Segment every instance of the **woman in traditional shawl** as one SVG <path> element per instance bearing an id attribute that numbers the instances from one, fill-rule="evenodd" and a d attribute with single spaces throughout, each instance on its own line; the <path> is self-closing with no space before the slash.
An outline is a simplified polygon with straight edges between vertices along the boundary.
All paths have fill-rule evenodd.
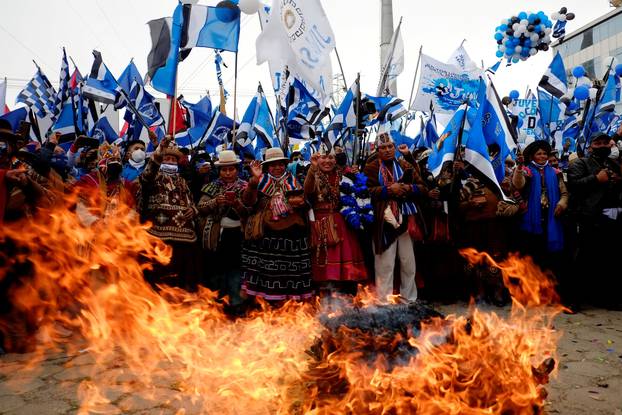
<path id="1" fill-rule="evenodd" d="M 243 201 L 253 212 L 246 225 L 245 234 L 245 242 L 242 252 L 243 290 L 249 295 L 261 297 L 270 301 L 281 301 L 290 299 L 301 300 L 312 297 L 313 293 L 311 274 L 311 265 L 306 218 L 308 208 L 304 199 L 303 189 L 296 179 L 286 169 L 288 159 L 284 155 L 280 148 L 271 148 L 266 151 L 265 160 L 262 164 L 256 161 L 251 163 L 252 176 L 243 195 Z"/>

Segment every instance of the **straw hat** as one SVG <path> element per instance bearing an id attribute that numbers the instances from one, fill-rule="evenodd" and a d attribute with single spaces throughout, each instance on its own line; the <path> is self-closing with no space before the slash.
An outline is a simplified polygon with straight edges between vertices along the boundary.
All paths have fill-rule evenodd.
<path id="1" fill-rule="evenodd" d="M 217 167 L 222 167 L 227 166 L 238 165 L 241 161 L 233 150 L 223 150 L 218 156 L 218 160 L 213 164 Z"/>
<path id="2" fill-rule="evenodd" d="M 285 157 L 282 149 L 278 147 L 274 147 L 266 150 L 265 154 L 265 158 L 262 164 L 263 165 L 274 162 L 279 161 L 289 161 L 289 159 Z"/>
<path id="3" fill-rule="evenodd" d="M 18 140 L 19 136 L 13 133 L 13 131 L 9 122 L 5 120 L 0 120 L 0 139 L 2 139 L 8 142 L 13 145 L 15 145 L 17 140 Z"/>

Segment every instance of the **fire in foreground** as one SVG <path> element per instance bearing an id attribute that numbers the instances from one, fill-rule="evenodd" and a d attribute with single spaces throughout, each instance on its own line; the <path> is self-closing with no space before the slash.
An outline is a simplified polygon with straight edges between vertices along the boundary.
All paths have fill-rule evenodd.
<path id="1" fill-rule="evenodd" d="M 529 261 L 512 258 L 499 265 L 514 300 L 509 318 L 473 309 L 470 316 L 434 316 L 393 331 L 345 324 L 352 313 L 373 315 L 379 308 L 366 296 L 355 299 L 353 306 L 326 311 L 318 304 L 289 303 L 278 309 L 267 308 L 234 322 L 227 318 L 212 292 L 203 289 L 194 294 L 163 286 L 157 293 L 143 280 L 143 270 L 155 261 L 167 262 L 170 252 L 167 246 L 147 233 L 131 210 L 121 206 L 113 219 L 90 228 L 83 227 L 66 205 L 44 213 L 28 223 L 6 226 L 0 232 L 0 281 L 19 280 L 11 286 L 14 314 L 0 323 L 6 328 L 13 318 L 38 326 L 38 357 L 55 350 L 74 355 L 85 351 L 96 361 L 80 386 L 81 413 L 104 413 L 109 403 L 108 389 L 121 388 L 184 413 L 237 414 L 343 413 L 362 414 L 524 414 L 543 412 L 546 393 L 543 388 L 553 367 L 558 335 L 553 329 L 552 320 L 560 310 L 551 282 Z M 491 260 L 486 255 L 468 250 L 462 253 L 472 261 Z M 173 386 L 177 393 L 161 396 L 162 383 Z M 68 328 L 76 335 L 68 338 L 60 334 Z M 134 382 L 123 382 L 130 375 Z"/>

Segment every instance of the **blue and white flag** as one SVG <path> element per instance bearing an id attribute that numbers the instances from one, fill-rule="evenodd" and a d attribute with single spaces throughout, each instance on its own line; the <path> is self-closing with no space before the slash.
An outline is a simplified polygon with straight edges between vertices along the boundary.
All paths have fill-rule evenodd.
<path id="1" fill-rule="evenodd" d="M 93 100 L 109 104 L 114 104 L 117 92 L 118 83 L 112 74 L 104 63 L 100 52 L 93 50 L 94 60 L 91 70 L 82 91 L 85 96 Z"/>
<path id="2" fill-rule="evenodd" d="M 259 85 L 256 96 L 252 99 L 243 117 L 239 128 L 236 133 L 236 141 L 243 151 L 253 153 L 256 157 L 261 154 L 262 149 L 274 147 L 278 147 L 279 143 L 276 138 L 271 113 L 265 95 Z"/>
<path id="3" fill-rule="evenodd" d="M 49 115 L 54 118 L 56 111 L 56 99 L 57 93 L 48 79 L 39 67 L 37 68 L 37 72 L 23 90 L 18 95 L 16 99 L 16 103 L 23 103 L 32 108 L 38 117 L 43 118 L 47 115 Z"/>
<path id="4" fill-rule="evenodd" d="M 90 132 L 90 136 L 94 138 L 99 140 L 100 144 L 107 142 L 108 144 L 112 144 L 119 141 L 119 137 L 117 133 L 111 125 L 109 121 L 107 116 L 103 116 L 99 118 L 99 119 Z"/>
<path id="5" fill-rule="evenodd" d="M 492 82 L 488 86 L 483 79 L 481 82 L 481 96 L 479 100 L 479 110 L 478 114 L 481 118 L 481 125 L 476 125 L 471 128 L 467 142 L 467 149 L 470 147 L 468 141 L 479 139 L 479 134 L 481 134 L 485 144 L 488 145 L 496 144 L 499 148 L 499 152 L 493 160 L 487 159 L 492 163 L 497 182 L 498 183 L 502 182 L 505 176 L 505 159 L 517 148 L 516 139 L 506 112 L 496 91 Z M 479 160 L 475 155 L 473 160 Z M 481 170 L 485 175 L 487 170 Z M 490 154 L 486 148 L 486 155 Z"/>
<path id="6" fill-rule="evenodd" d="M 235 121 L 216 110 L 211 122 L 200 139 L 205 146 L 207 152 L 213 153 L 218 145 L 225 144 L 228 146 L 232 145 L 230 135 L 233 129 L 234 122 Z"/>
<path id="7" fill-rule="evenodd" d="M 357 120 L 355 106 L 356 97 L 359 93 L 359 85 L 356 81 L 349 89 L 334 116 L 331 120 L 326 130 L 325 136 L 331 148 L 335 144 L 345 129 L 350 128 L 356 128 Z"/>
<path id="8" fill-rule="evenodd" d="M 134 82 L 136 82 L 142 86 L 144 86 L 144 81 L 132 59 L 118 79 L 118 85 L 116 89 L 116 99 L 114 105 L 116 110 L 123 108 L 127 105 L 128 96 L 133 87 Z"/>
<path id="9" fill-rule="evenodd" d="M 403 100 L 395 97 L 388 96 L 383 98 L 389 98 L 384 102 L 382 102 L 380 107 L 377 107 L 378 112 L 377 119 L 380 123 L 391 123 L 404 116 L 408 113 L 407 109 L 403 105 Z"/>
<path id="10" fill-rule="evenodd" d="M 432 148 L 433 150 L 428 159 L 428 168 L 436 178 L 440 174 L 444 163 L 448 161 L 454 160 L 455 155 L 458 143 L 458 139 L 462 129 L 463 124 L 466 122 L 465 118 L 466 116 L 467 104 L 463 104 L 457 110 L 447 125 L 444 131 L 441 135 L 436 143 Z"/>
<path id="11" fill-rule="evenodd" d="M 197 126 L 186 129 L 185 131 L 176 134 L 175 137 L 176 144 L 180 147 L 191 149 L 195 149 L 200 143 L 202 138 L 206 131 L 206 126 Z"/>
<path id="12" fill-rule="evenodd" d="M 238 47 L 240 27 L 240 11 L 238 7 L 218 6 L 214 7 L 194 4 L 183 4 L 183 26 L 180 45 L 181 49 L 191 49 L 195 47 L 203 47 L 234 52 L 238 52 Z"/>
<path id="13" fill-rule="evenodd" d="M 439 138 L 437 131 L 436 120 L 435 114 L 432 112 L 431 116 L 425 123 L 425 125 L 422 131 L 422 135 L 423 141 L 424 146 L 428 148 L 432 149 Z"/>
<path id="14" fill-rule="evenodd" d="M 66 54 L 65 48 L 63 46 L 63 54 L 61 63 L 61 67 L 59 79 L 59 88 L 57 92 L 55 104 L 56 104 L 56 109 L 55 114 L 60 114 L 64 104 L 69 99 L 70 95 L 70 85 L 69 87 L 70 80 L 69 67 Z"/>
<path id="15" fill-rule="evenodd" d="M 502 60 L 500 60 L 486 70 L 486 72 L 487 72 L 493 75 L 496 74 L 496 73 L 500 67 Z"/>
<path id="16" fill-rule="evenodd" d="M 479 78 L 483 72 L 481 68 L 467 66 L 464 70 L 460 66 L 443 63 L 422 53 L 421 58 L 421 75 L 418 91 L 410 110 L 428 111 L 432 104 L 438 113 L 451 114 L 465 102 L 476 100 L 479 83 Z"/>
<path id="17" fill-rule="evenodd" d="M 52 131 L 59 133 L 63 135 L 74 133 L 76 133 L 75 117 L 76 113 L 71 101 L 67 101 L 62 107 L 61 113 L 57 116 L 55 121 L 52 127 Z"/>
<path id="18" fill-rule="evenodd" d="M 212 119 L 212 103 L 209 95 L 204 97 L 198 103 L 190 103 L 182 97 L 179 101 L 181 105 L 185 108 L 187 112 L 188 124 L 190 128 L 199 126 L 202 127 L 206 127 Z"/>
<path id="19" fill-rule="evenodd" d="M 175 9 L 172 18 L 165 18 L 153 20 L 149 22 L 152 41 L 152 48 L 148 57 L 148 75 L 150 82 L 154 89 L 171 97 L 175 94 L 175 84 L 178 64 L 181 57 L 179 52 L 182 34 L 183 18 L 183 6 L 180 2 Z"/>
<path id="20" fill-rule="evenodd" d="M 539 88 L 538 89 L 538 105 L 542 130 L 545 136 L 550 140 L 554 135 L 556 131 L 561 128 L 565 116 L 566 106 L 558 98 Z"/>
<path id="21" fill-rule="evenodd" d="M 560 98 L 567 93 L 567 79 L 566 72 L 562 58 L 558 51 L 547 69 L 538 86 L 557 98 Z"/>

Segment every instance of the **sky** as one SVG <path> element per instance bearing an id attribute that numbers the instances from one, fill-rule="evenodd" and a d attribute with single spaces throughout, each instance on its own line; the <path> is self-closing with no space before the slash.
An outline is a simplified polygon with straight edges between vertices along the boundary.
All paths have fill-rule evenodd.
<path id="1" fill-rule="evenodd" d="M 115 76 L 119 76 L 132 57 L 142 74 L 147 70 L 147 55 L 151 46 L 147 21 L 171 15 L 176 5 L 177 0 L 0 0 L 0 35 L 5 53 L 0 62 L 0 76 L 8 79 L 7 103 L 13 109 L 16 96 L 35 72 L 34 58 L 53 83 L 58 83 L 62 46 L 84 75 L 88 74 L 93 60 L 91 50 L 100 50 L 105 62 Z M 393 0 L 395 27 L 401 15 L 405 48 L 405 71 L 398 79 L 398 95 L 406 101 L 409 97 L 419 49 L 423 44 L 423 53 L 445 62 L 465 38 L 465 47 L 474 61 L 489 66 L 497 62 L 494 30 L 502 20 L 523 11 L 543 11 L 550 15 L 564 6 L 577 17 L 567 25 L 569 33 L 611 10 L 608 0 L 522 0 L 473 0 L 469 1 L 447 0 L 426 1 L 414 0 Z M 362 92 L 375 93 L 380 71 L 380 0 L 321 0 L 334 32 L 347 83 L 351 84 L 360 71 Z M 261 81 L 265 91 L 272 89 L 267 64 L 256 65 L 255 41 L 260 32 L 259 19 L 256 15 L 242 15 L 238 60 L 238 113 L 242 114 Z M 194 49 L 188 58 L 180 64 L 178 89 L 190 101 L 196 101 L 209 90 L 214 102 L 217 98 L 217 83 L 213 55 L 210 49 Z M 495 77 L 495 83 L 500 94 L 505 95 L 513 88 L 524 92 L 529 85 L 536 86 L 552 57 L 552 52 L 539 52 L 536 56 L 508 68 L 502 67 Z M 234 88 L 234 54 L 224 51 L 223 58 L 228 67 L 222 69 L 225 87 L 232 95 Z M 218 0 L 199 0 L 199 4 L 215 5 Z M 333 53 L 333 70 L 338 72 L 339 66 Z M 233 99 L 228 102 L 228 111 L 233 112 Z M 273 0 L 262 0 L 270 5 Z"/>

